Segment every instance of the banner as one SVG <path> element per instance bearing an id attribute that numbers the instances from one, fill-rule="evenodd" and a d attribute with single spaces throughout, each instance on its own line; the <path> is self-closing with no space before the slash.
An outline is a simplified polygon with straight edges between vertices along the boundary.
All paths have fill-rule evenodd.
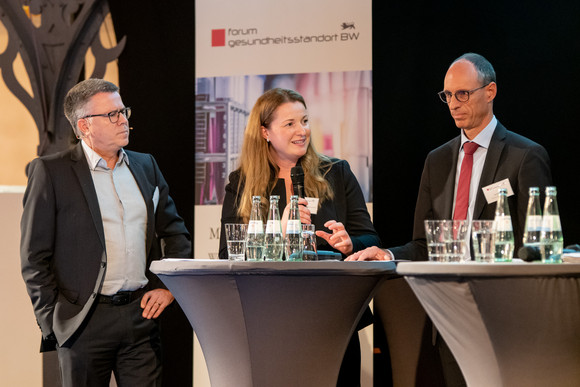
<path id="1" fill-rule="evenodd" d="M 311 140 L 317 152 L 348 160 L 360 184 L 367 201 L 372 201 L 372 46 L 371 0 L 355 2 L 344 0 L 298 0 L 291 3 L 281 3 L 263 0 L 248 2 L 205 0 L 196 0 L 196 89 L 195 94 L 196 114 L 195 131 L 196 141 L 194 258 L 217 258 L 222 204 L 229 174 L 237 168 L 247 117 L 258 97 L 270 88 L 281 87 L 295 90 L 304 96 L 308 109 L 311 131 Z"/>

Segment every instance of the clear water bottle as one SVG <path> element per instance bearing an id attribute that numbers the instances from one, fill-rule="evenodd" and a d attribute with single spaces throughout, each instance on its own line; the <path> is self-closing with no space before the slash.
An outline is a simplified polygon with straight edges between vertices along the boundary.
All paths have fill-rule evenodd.
<path id="1" fill-rule="evenodd" d="M 514 236 L 511 218 L 507 198 L 507 189 L 503 188 L 499 188 L 494 221 L 495 245 L 495 262 L 508 262 L 512 261 L 514 249 Z"/>
<path id="2" fill-rule="evenodd" d="M 529 197 L 526 215 L 525 225 L 523 237 L 523 245 L 527 247 L 532 247 L 540 249 L 540 242 L 542 223 L 542 214 L 540 204 L 540 192 L 538 187 L 529 187 Z"/>
<path id="3" fill-rule="evenodd" d="M 302 251 L 303 247 L 302 240 L 302 229 L 298 204 L 298 195 L 291 195 L 290 208 L 288 220 L 286 228 L 285 245 L 286 261 L 302 261 Z"/>
<path id="4" fill-rule="evenodd" d="M 548 263 L 560 263 L 563 246 L 563 237 L 558 208 L 556 197 L 557 195 L 556 187 L 548 186 L 546 189 L 546 195 L 544 207 L 544 214 L 542 219 L 541 242 L 541 251 L 542 261 Z"/>
<path id="5" fill-rule="evenodd" d="M 284 240 L 282 233 L 281 223 L 279 211 L 279 196 L 275 195 L 270 196 L 270 201 L 268 217 L 266 227 L 264 246 L 264 256 L 266 261 L 282 261 Z"/>
<path id="6" fill-rule="evenodd" d="M 246 256 L 248 261 L 258 261 L 263 260 L 264 238 L 264 233 L 263 222 L 261 214 L 261 196 L 252 196 L 252 207 L 247 231 Z"/>

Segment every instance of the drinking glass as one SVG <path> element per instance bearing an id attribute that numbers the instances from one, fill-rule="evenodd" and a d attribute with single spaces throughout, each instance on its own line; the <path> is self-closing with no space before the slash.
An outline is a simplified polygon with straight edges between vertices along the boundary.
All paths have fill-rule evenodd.
<path id="1" fill-rule="evenodd" d="M 449 228 L 450 230 L 449 220 L 425 220 L 424 222 L 429 259 L 430 261 L 441 262 L 445 262 L 449 259 L 446 254 L 446 242 L 449 238 Z"/>
<path id="2" fill-rule="evenodd" d="M 225 228 L 227 244 L 228 254 L 228 259 L 232 261 L 244 261 L 244 255 L 246 247 L 247 230 L 248 226 L 247 224 L 225 224 Z"/>
<path id="3" fill-rule="evenodd" d="M 315 261 L 318 259 L 317 254 L 316 242 L 315 225 L 311 224 L 302 224 L 302 230 L 303 252 L 303 261 Z"/>
<path id="4" fill-rule="evenodd" d="M 495 251 L 494 226 L 494 220 L 472 220 L 472 243 L 475 259 L 476 261 L 490 263 L 494 262 Z"/>
<path id="5" fill-rule="evenodd" d="M 446 252 L 449 262 L 462 262 L 469 261 L 470 257 L 468 245 L 469 237 L 468 231 L 469 227 L 469 222 L 466 220 L 453 220 L 449 222 L 450 229 L 447 235 L 448 237 L 446 244 Z"/>

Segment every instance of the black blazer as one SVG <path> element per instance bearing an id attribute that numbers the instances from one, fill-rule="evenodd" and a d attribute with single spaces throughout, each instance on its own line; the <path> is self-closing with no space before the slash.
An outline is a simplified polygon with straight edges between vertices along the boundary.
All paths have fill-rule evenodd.
<path id="1" fill-rule="evenodd" d="M 552 179 L 548 152 L 540 145 L 522 136 L 507 130 L 503 125 L 498 122 L 488 149 L 478 189 L 473 215 L 473 219 L 493 219 L 495 214 L 495 203 L 488 204 L 481 188 L 508 178 L 514 193 L 508 200 L 513 225 L 516 253 L 521 246 L 525 222 L 529 187 L 536 186 L 543 192 L 545 187 L 552 184 Z M 426 247 L 424 223 L 424 219 L 451 219 L 454 195 L 456 171 L 461 138 L 460 135 L 429 153 L 424 165 L 414 216 L 413 240 L 402 246 L 390 248 L 396 259 L 427 260 L 428 256 Z"/>
<path id="2" fill-rule="evenodd" d="M 312 222 L 317 230 L 331 231 L 323 226 L 326 221 L 335 220 L 343 223 L 353 243 L 353 252 L 375 245 L 380 245 L 380 240 L 371 221 L 360 185 L 353 174 L 347 161 L 343 160 L 333 159 L 332 167 L 325 177 L 334 191 L 334 199 L 325 201 L 320 204 L 317 214 L 312 216 Z M 220 259 L 227 259 L 227 250 L 224 224 L 229 223 L 238 223 L 242 221 L 237 214 L 237 204 L 242 192 L 238 192 L 239 169 L 230 174 L 228 183 L 225 189 L 226 193 L 222 209 L 219 255 Z M 280 215 L 284 210 L 287 202 L 284 178 L 278 180 L 270 195 L 280 195 Z M 336 251 L 323 239 L 317 237 L 317 249 L 322 250 Z"/>
<path id="3" fill-rule="evenodd" d="M 106 269 L 107 259 L 104 232 L 97 196 L 88 165 L 80 142 L 72 149 L 33 160 L 28 169 L 29 178 L 23 201 L 24 207 L 21 223 L 21 258 L 22 272 L 44 340 L 53 333 L 61 346 L 65 345 L 86 317 L 101 287 Z M 160 239 L 164 240 L 164 255 L 174 257 L 191 257 L 190 237 L 181 218 L 177 214 L 174 203 L 169 194 L 168 186 L 152 156 L 126 150 L 129 161 L 129 167 L 139 187 L 147 207 L 147 227 L 146 236 L 147 268 L 153 260 L 159 259 L 162 255 Z M 147 269 L 148 290 L 163 287 L 161 281 Z M 155 212 L 153 199 L 157 189 L 159 194 Z"/>

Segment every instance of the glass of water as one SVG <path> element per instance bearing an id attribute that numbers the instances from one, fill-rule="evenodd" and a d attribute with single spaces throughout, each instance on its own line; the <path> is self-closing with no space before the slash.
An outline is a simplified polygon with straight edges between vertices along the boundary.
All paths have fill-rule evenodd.
<path id="1" fill-rule="evenodd" d="M 429 260 L 436 262 L 444 262 L 448 261 L 446 246 L 446 242 L 449 240 L 450 224 L 451 221 L 447 220 L 426 220 L 424 221 Z"/>
<path id="2" fill-rule="evenodd" d="M 469 222 L 466 220 L 451 220 L 449 224 L 450 228 L 448 236 L 446 252 L 448 257 L 448 262 L 465 262 L 470 260 L 469 247 L 468 249 L 469 235 L 468 231 L 469 227 Z"/>
<path id="3" fill-rule="evenodd" d="M 472 243 L 475 260 L 479 262 L 493 263 L 495 255 L 495 243 L 494 239 L 495 235 L 494 230 L 494 220 L 472 220 Z"/>
<path id="4" fill-rule="evenodd" d="M 228 259 L 231 261 L 244 261 L 245 252 L 246 246 L 247 230 L 248 226 L 247 224 L 225 224 L 225 228 L 227 244 L 228 254 Z"/>
<path id="5" fill-rule="evenodd" d="M 318 260 L 317 253 L 315 228 L 315 224 L 302 224 L 302 230 L 303 252 L 303 261 L 314 261 Z"/>

